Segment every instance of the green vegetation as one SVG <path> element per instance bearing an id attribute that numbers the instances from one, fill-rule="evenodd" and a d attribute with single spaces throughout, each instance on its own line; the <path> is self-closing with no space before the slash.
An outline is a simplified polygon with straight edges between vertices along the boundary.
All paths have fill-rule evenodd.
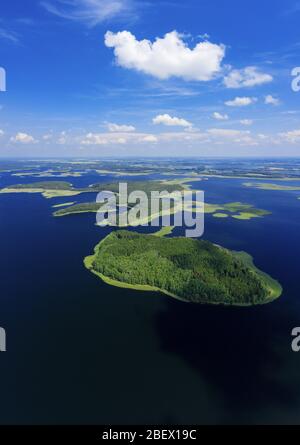
<path id="1" fill-rule="evenodd" d="M 262 217 L 271 214 L 269 211 L 255 208 L 250 204 L 246 204 L 238 202 L 232 202 L 234 203 L 220 204 L 222 205 L 216 204 L 209 204 L 205 203 L 205 213 L 212 214 L 217 218 L 223 218 L 230 217 L 241 220 L 249 220 L 255 218 Z M 227 212 L 229 213 L 222 213 Z"/>
<path id="2" fill-rule="evenodd" d="M 253 183 L 249 182 L 251 183 L 245 183 L 243 184 L 244 186 L 258 189 L 270 191 L 295 191 L 300 190 L 300 186 L 289 186 L 277 184 L 265 183 Z"/>
<path id="3" fill-rule="evenodd" d="M 61 171 L 50 170 L 46 170 L 48 171 L 36 172 L 21 172 L 12 174 L 12 176 L 21 177 L 27 177 L 25 176 L 34 177 L 40 177 L 38 178 L 47 177 L 55 177 L 59 178 L 68 177 L 78 177 L 82 176 L 84 172 Z"/>
<path id="4" fill-rule="evenodd" d="M 163 237 L 168 235 L 172 233 L 175 227 L 173 226 L 164 226 L 166 227 L 162 227 L 159 231 L 154 233 L 153 235 L 159 237 Z"/>
<path id="5" fill-rule="evenodd" d="M 53 215 L 56 217 L 66 216 L 69 215 L 83 213 L 90 213 L 97 212 L 101 206 L 99 203 L 93 202 L 89 202 L 85 203 L 80 203 L 72 205 L 54 212 Z"/>
<path id="6" fill-rule="evenodd" d="M 41 182 L 36 182 L 28 184 L 22 184 L 12 185 L 0 190 L 0 193 L 40 193 L 47 198 L 65 196 L 74 196 L 83 193 L 98 193 L 102 191 L 109 191 L 118 194 L 119 190 L 119 182 L 93 184 L 88 187 L 82 188 L 75 188 L 71 183 L 63 181 L 45 181 Z M 128 183 L 128 193 L 138 190 L 143 191 L 150 196 L 151 191 L 156 191 L 161 192 L 165 191 L 171 193 L 174 191 L 182 191 L 186 188 L 179 183 L 174 184 L 163 181 L 132 181 Z"/>
<path id="7" fill-rule="evenodd" d="M 187 188 L 183 185 L 184 181 L 177 182 L 173 181 L 153 180 L 147 181 L 132 181 L 128 182 L 128 193 L 130 193 L 137 190 L 145 192 L 149 197 L 152 191 L 162 192 L 165 191 L 171 193 L 177 191 L 183 191 Z M 96 184 L 90 187 L 91 189 L 95 188 L 99 189 L 99 187 L 103 190 L 111 191 L 117 193 L 119 192 L 119 182 L 112 182 L 114 183 L 102 184 Z"/>
<path id="8" fill-rule="evenodd" d="M 75 202 L 64 202 L 66 203 L 57 204 L 52 206 L 52 208 L 58 208 L 71 206 L 75 204 Z"/>
<path id="9" fill-rule="evenodd" d="M 286 176 L 280 177 L 273 175 L 261 175 L 252 173 L 250 174 L 244 173 L 246 174 L 241 174 L 239 173 L 231 175 L 219 174 L 212 174 L 208 172 L 204 173 L 205 172 L 199 172 L 199 177 L 203 179 L 213 178 L 228 179 L 247 179 L 266 181 L 272 180 L 281 181 L 300 181 L 300 177 L 292 176 Z"/>
<path id="10" fill-rule="evenodd" d="M 109 175 L 118 177 L 140 176 L 147 176 L 151 174 L 153 172 L 151 171 L 144 171 L 132 172 L 124 170 L 125 171 L 117 170 L 106 170 L 102 169 L 100 170 L 96 170 L 96 172 L 100 175 Z"/>
<path id="11" fill-rule="evenodd" d="M 11 190 L 13 189 L 22 191 L 23 190 L 37 189 L 48 190 L 65 190 L 72 191 L 73 189 L 72 185 L 68 182 L 62 181 L 42 181 L 40 182 L 36 182 L 28 184 L 20 184 L 8 186 L 7 188 L 2 190 Z"/>
<path id="12" fill-rule="evenodd" d="M 212 215 L 216 218 L 228 218 L 229 216 L 228 214 L 222 213 L 215 213 Z"/>
<path id="13" fill-rule="evenodd" d="M 184 192 L 184 188 L 182 184 L 165 182 L 166 181 L 132 181 L 128 183 L 128 194 L 136 190 L 144 191 L 150 199 L 151 193 L 153 191 L 161 192 L 165 191 L 169 193 L 176 191 Z M 59 217 L 73 214 L 84 213 L 96 213 L 102 205 L 95 202 L 87 202 L 85 203 L 80 203 L 58 211 L 54 212 L 54 216 Z M 110 191 L 116 194 L 117 202 L 118 203 L 119 182 L 114 183 L 100 184 L 95 184 L 91 186 L 87 189 L 81 191 L 89 192 Z M 154 214 L 149 216 L 149 221 L 159 216 Z M 173 210 L 175 210 L 173 204 Z M 172 208 L 172 202 L 171 205 Z"/>
<path id="14" fill-rule="evenodd" d="M 222 218 L 231 217 L 242 220 L 248 220 L 253 218 L 262 217 L 270 214 L 271 212 L 264 210 L 255 208 L 251 205 L 238 202 L 232 202 L 234 203 L 220 204 L 213 204 L 205 203 L 204 212 L 212 215 L 217 218 Z M 54 216 L 58 217 L 82 213 L 96 213 L 102 205 L 95 202 L 88 202 L 86 203 L 81 203 L 64 208 L 54 212 Z M 193 208 L 192 201 L 185 204 L 185 211 L 196 211 Z M 154 214 L 148 217 L 150 219 L 145 222 L 150 222 L 159 216 Z M 172 206 L 171 202 L 171 214 L 175 214 L 177 207 Z M 203 211 L 203 209 L 197 209 L 198 213 Z M 159 215 L 162 215 L 161 211 Z M 170 184 L 168 184 L 169 188 Z"/>
<path id="15" fill-rule="evenodd" d="M 20 184 L 9 186 L 1 190 L 0 189 L 0 193 L 40 193 L 46 198 L 60 197 L 67 196 L 74 196 L 80 194 L 80 190 L 74 189 L 70 183 L 61 181 L 50 181 L 48 182 L 37 182 L 29 184 Z"/>
<path id="16" fill-rule="evenodd" d="M 260 270 L 255 266 L 253 260 L 252 256 L 246 252 L 240 251 L 242 252 L 234 252 L 235 258 L 239 260 L 247 267 L 256 273 L 262 280 L 265 284 L 269 291 L 269 301 L 273 301 L 281 296 L 283 290 L 282 287 L 278 281 L 274 280 L 271 276 Z"/>
<path id="17" fill-rule="evenodd" d="M 245 212 L 240 212 L 240 213 L 236 215 L 232 215 L 232 218 L 240 220 L 249 220 L 253 218 L 257 218 L 261 216 L 256 214 Z"/>
<path id="18" fill-rule="evenodd" d="M 111 233 L 96 246 L 94 255 L 86 258 L 84 262 L 85 266 L 108 284 L 140 290 L 153 290 L 162 292 L 185 301 L 197 303 L 233 305 L 245 306 L 268 303 L 281 295 L 282 291 L 281 285 L 267 275 L 257 269 L 253 264 L 250 256 L 244 253 L 230 251 L 206 241 L 186 238 L 167 238 L 141 234 L 122 230 Z"/>
<path id="19" fill-rule="evenodd" d="M 63 181 L 44 181 L 27 184 L 20 184 L 9 186 L 1 190 L 0 193 L 40 193 L 46 198 L 70 196 L 75 196 L 84 193 L 97 193 L 101 191 L 109 191 L 114 192 L 118 200 L 119 182 L 93 184 L 88 187 L 82 188 L 75 188 L 71 183 Z M 262 217 L 271 213 L 267 211 L 255 208 L 251 205 L 237 202 L 222 204 L 213 204 L 205 203 L 204 213 L 211 214 L 217 218 L 225 218 L 225 215 L 241 220 L 248 220 L 252 218 Z M 128 181 L 128 193 L 138 190 L 145 192 L 149 199 L 152 191 L 172 193 L 176 191 L 183 192 L 191 187 L 187 184 L 193 181 L 198 181 L 198 179 L 192 178 L 183 178 L 174 180 Z M 74 214 L 97 212 L 102 205 L 95 202 L 76 203 L 70 203 L 66 206 L 62 205 L 55 206 L 62 208 L 54 212 L 54 216 L 59 217 Z M 149 218 L 141 223 L 147 224 L 165 213 L 161 212 L 152 215 L 149 208 Z M 171 201 L 171 214 L 174 214 L 180 210 L 182 206 L 177 206 Z M 185 204 L 185 211 L 190 211 L 195 210 L 191 201 Z M 203 209 L 198 209 L 197 212 L 203 212 Z"/>
<path id="20" fill-rule="evenodd" d="M 164 180 L 160 182 L 165 185 L 170 186 L 180 187 L 185 190 L 191 190 L 191 185 L 190 187 L 189 183 L 194 182 L 198 182 L 202 180 L 201 178 L 197 177 L 198 178 L 192 177 L 188 177 L 186 178 L 182 178 L 170 180 Z"/>

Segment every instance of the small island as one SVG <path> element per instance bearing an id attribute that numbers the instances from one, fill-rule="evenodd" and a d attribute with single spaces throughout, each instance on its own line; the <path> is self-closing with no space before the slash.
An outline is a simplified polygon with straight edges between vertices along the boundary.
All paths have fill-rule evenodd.
<path id="1" fill-rule="evenodd" d="M 293 186 L 295 185 L 288 186 L 280 184 L 268 183 L 253 183 L 250 182 L 242 184 L 246 187 L 254 188 L 262 190 L 271 191 L 298 191 L 300 190 L 300 186 Z"/>
<path id="2" fill-rule="evenodd" d="M 168 238 L 122 230 L 118 230 L 111 233 L 96 246 L 94 254 L 85 258 L 84 263 L 87 268 L 108 284 L 119 287 L 145 291 L 157 291 L 186 302 L 206 304 L 215 304 L 241 306 L 259 305 L 268 303 L 278 298 L 282 292 L 282 287 L 277 281 L 255 267 L 251 256 L 244 252 L 233 252 L 207 241 L 180 237 Z"/>
<path id="3" fill-rule="evenodd" d="M 0 193 L 40 193 L 43 197 L 48 198 L 75 196 L 80 194 L 81 190 L 74 189 L 72 185 L 68 182 L 62 181 L 44 181 L 40 182 L 36 182 L 27 184 L 21 184 L 11 185 L 4 188 L 0 190 Z"/>

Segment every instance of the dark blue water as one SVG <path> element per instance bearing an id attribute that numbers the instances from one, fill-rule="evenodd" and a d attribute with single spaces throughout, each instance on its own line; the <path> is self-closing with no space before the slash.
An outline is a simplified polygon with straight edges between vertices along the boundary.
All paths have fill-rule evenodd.
<path id="1" fill-rule="evenodd" d="M 0 195 L 1 254 L 0 259 L 1 288 L 0 299 L 0 325 L 7 330 L 7 352 L 0 355 L 1 396 L 0 423 L 199 423 L 300 423 L 300 354 L 291 352 L 291 333 L 293 327 L 300 326 L 300 303 L 299 276 L 300 238 L 299 234 L 300 204 L 296 192 L 264 191 L 241 187 L 242 180 L 212 179 L 200 183 L 206 194 L 206 201 L 220 203 L 240 201 L 271 211 L 272 215 L 248 221 L 215 218 L 210 215 L 206 216 L 205 238 L 234 250 L 245 250 L 253 255 L 256 265 L 281 282 L 285 291 L 279 300 L 266 306 L 251 308 L 226 308 L 189 305 L 158 294 L 138 292 L 110 287 L 88 272 L 83 265 L 82 260 L 109 231 L 95 227 L 95 215 L 77 215 L 53 219 L 51 206 L 59 202 L 83 199 L 83 195 L 65 198 L 45 199 L 38 194 L 22 194 Z M 100 180 L 86 176 L 69 180 L 76 185 L 87 185 Z M 3 174 L 0 180 L 2 185 L 24 181 Z M 90 194 L 84 196 L 84 200 L 93 200 Z M 178 228 L 173 234 L 182 234 Z"/>

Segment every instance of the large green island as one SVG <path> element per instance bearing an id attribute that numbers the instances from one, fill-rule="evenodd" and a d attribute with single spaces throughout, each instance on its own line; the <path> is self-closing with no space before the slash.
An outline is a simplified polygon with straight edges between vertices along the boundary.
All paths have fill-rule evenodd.
<path id="1" fill-rule="evenodd" d="M 120 287 L 146 291 L 158 291 L 187 302 L 207 304 L 216 304 L 242 306 L 266 304 L 278 298 L 282 292 L 281 285 L 269 276 L 255 267 L 251 256 L 244 252 L 233 252 L 207 241 L 180 237 L 167 238 L 137 233 L 124 230 L 118 230 L 111 233 L 96 246 L 94 254 L 85 258 L 84 263 L 87 268 L 108 284 Z"/>

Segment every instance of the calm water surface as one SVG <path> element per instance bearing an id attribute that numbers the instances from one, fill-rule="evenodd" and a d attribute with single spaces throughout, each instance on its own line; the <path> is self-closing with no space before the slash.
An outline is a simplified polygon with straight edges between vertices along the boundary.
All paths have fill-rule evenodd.
<path id="1" fill-rule="evenodd" d="M 83 259 L 110 230 L 95 227 L 95 215 L 78 215 L 53 219 L 51 205 L 65 201 L 92 200 L 92 195 L 48 200 L 37 194 L 0 195 L 1 273 L 0 323 L 7 331 L 7 352 L 0 355 L 1 396 L 0 423 L 199 423 L 300 423 L 300 355 L 291 351 L 291 329 L 300 325 L 299 259 L 300 255 L 300 201 L 296 199 L 300 193 L 255 190 L 241 187 L 242 180 L 210 179 L 201 183 L 208 202 L 220 203 L 242 201 L 271 211 L 273 215 L 249 221 L 206 217 L 205 238 L 235 250 L 245 250 L 253 255 L 256 265 L 280 281 L 284 289 L 284 295 L 273 304 L 255 308 L 225 308 L 190 305 L 153 293 L 134 292 L 111 287 L 103 283 L 84 268 Z M 33 182 L 32 178 L 16 180 L 7 174 L 0 178 L 1 186 L 18 182 Z M 95 177 L 70 178 L 75 185 L 85 185 L 95 182 Z M 103 177 L 105 183 L 112 179 Z M 175 235 L 182 232 L 177 228 Z"/>

